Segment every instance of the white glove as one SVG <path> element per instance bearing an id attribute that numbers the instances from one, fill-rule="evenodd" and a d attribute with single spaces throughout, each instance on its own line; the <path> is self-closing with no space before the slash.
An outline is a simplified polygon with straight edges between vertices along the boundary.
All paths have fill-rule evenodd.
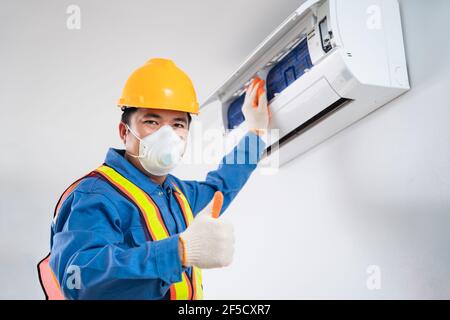
<path id="1" fill-rule="evenodd" d="M 230 265 L 232 261 L 234 250 L 234 230 L 233 225 L 229 222 L 220 218 L 212 218 L 212 200 L 194 219 L 185 231 L 180 234 L 180 239 L 184 248 L 182 263 L 185 266 L 196 266 L 200 268 L 213 268 L 224 267 Z"/>
<path id="2" fill-rule="evenodd" d="M 253 130 L 265 132 L 267 129 L 269 124 L 270 112 L 268 108 L 267 96 L 265 91 L 257 98 L 258 89 L 261 85 L 264 86 L 264 81 L 260 80 L 261 81 L 256 81 L 255 80 L 256 84 L 252 83 L 247 89 L 245 99 L 242 108 L 242 112 L 247 123 L 249 130 Z M 254 101 L 257 101 L 257 107 L 254 106 Z"/>

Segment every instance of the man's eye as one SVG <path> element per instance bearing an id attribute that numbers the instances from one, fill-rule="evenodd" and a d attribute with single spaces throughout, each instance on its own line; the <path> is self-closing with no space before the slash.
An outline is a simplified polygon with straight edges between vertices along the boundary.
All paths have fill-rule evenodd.
<path id="1" fill-rule="evenodd" d="M 152 120 L 147 120 L 143 122 L 146 123 L 154 125 L 157 125 L 158 123 L 156 121 Z"/>
<path id="2" fill-rule="evenodd" d="M 181 123 L 176 123 L 173 125 L 177 128 L 185 128 L 185 125 Z"/>

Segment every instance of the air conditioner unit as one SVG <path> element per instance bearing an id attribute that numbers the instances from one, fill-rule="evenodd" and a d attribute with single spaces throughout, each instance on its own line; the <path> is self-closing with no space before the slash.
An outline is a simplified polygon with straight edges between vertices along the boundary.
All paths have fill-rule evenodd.
<path id="1" fill-rule="evenodd" d="M 240 126 L 244 119 L 241 110 L 246 88 L 256 75 L 266 80 L 266 88 L 272 115 L 271 127 L 279 130 L 279 162 L 283 164 L 304 152 L 410 89 L 405 58 L 399 6 L 397 0 L 307 0 L 293 13 L 254 50 L 231 76 L 202 104 L 201 109 L 215 101 L 220 101 L 224 129 L 232 129 Z M 266 149 L 266 155 L 271 153 L 273 144 Z"/>

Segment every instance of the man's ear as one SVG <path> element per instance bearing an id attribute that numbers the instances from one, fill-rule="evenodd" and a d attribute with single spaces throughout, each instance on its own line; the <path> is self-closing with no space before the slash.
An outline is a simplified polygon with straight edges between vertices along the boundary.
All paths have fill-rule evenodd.
<path id="1" fill-rule="evenodd" d="M 126 144 L 127 130 L 126 124 L 121 121 L 118 128 L 119 130 L 119 134 L 122 141 L 123 141 L 124 145 Z"/>

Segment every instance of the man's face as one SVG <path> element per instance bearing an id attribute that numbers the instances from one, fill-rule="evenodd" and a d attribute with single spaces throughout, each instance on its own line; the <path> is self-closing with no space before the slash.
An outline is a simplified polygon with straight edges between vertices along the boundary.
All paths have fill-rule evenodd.
<path id="1" fill-rule="evenodd" d="M 153 133 L 163 126 L 168 125 L 172 127 L 174 131 L 182 140 L 186 141 L 188 134 L 188 115 L 186 112 L 169 110 L 138 108 L 130 117 L 129 126 L 141 139 Z M 126 151 L 130 154 L 137 155 L 139 154 L 139 145 L 140 141 L 126 128 L 125 124 L 121 122 L 119 125 L 119 130 L 120 136 L 125 146 Z M 141 166 L 138 160 L 139 159 L 131 158 L 128 160 L 141 169 Z"/>

